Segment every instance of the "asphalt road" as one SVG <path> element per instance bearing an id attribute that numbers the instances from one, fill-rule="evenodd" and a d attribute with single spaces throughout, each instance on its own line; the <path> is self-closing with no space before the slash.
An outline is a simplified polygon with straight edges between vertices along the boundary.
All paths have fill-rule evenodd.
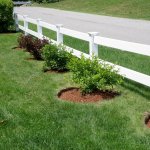
<path id="1" fill-rule="evenodd" d="M 104 16 L 81 13 L 66 11 L 54 9 L 35 7 L 17 7 L 13 10 L 16 12 L 23 15 L 28 15 L 29 17 L 37 19 L 37 18 L 41 18 L 42 20 L 52 24 L 62 24 L 67 28 L 83 32 L 92 32 L 94 31 L 99 32 L 100 36 L 112 38 L 122 40 L 139 43 L 145 44 L 149 44 L 150 46 L 150 21 L 138 20 L 128 19 L 113 17 Z"/>

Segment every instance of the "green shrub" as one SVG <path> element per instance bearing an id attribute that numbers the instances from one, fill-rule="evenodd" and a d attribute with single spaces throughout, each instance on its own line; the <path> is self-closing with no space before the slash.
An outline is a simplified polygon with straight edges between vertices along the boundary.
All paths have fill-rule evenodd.
<path id="1" fill-rule="evenodd" d="M 119 84 L 122 82 L 122 77 L 116 73 L 119 71 L 115 71 L 113 66 L 107 65 L 108 64 L 99 63 L 99 62 L 98 58 L 94 57 L 93 56 L 92 60 L 84 58 L 82 55 L 81 59 L 73 58 L 68 65 L 69 69 L 71 70 L 73 74 L 72 75 L 73 81 L 80 85 L 80 86 L 82 93 L 89 93 L 100 90 L 104 90 L 103 91 L 112 89 L 114 85 Z"/>
<path id="2" fill-rule="evenodd" d="M 0 33 L 7 32 L 8 32 L 9 29 L 10 31 L 13 25 L 13 4 L 12 0 L 0 0 Z"/>
<path id="3" fill-rule="evenodd" d="M 44 59 L 42 57 L 42 49 L 45 45 L 49 44 L 49 41 L 45 39 L 41 40 L 37 38 L 34 38 L 32 43 L 30 44 L 32 44 L 29 50 L 31 54 L 32 55 L 33 55 L 35 59 L 40 60 Z"/>
<path id="4" fill-rule="evenodd" d="M 30 51 L 31 47 L 30 49 L 31 45 L 33 45 L 33 37 L 31 35 L 27 35 L 25 36 L 24 34 L 20 34 L 20 37 L 19 35 L 17 42 L 18 40 L 18 47 L 25 49 L 29 52 L 30 52 Z"/>
<path id="5" fill-rule="evenodd" d="M 68 69 L 67 65 L 71 58 L 72 58 L 72 54 L 68 52 L 66 52 L 64 47 L 50 44 L 51 45 L 47 45 L 43 48 L 42 53 L 43 58 L 45 61 L 44 69 L 45 71 L 48 70 L 65 71 L 69 70 Z"/>

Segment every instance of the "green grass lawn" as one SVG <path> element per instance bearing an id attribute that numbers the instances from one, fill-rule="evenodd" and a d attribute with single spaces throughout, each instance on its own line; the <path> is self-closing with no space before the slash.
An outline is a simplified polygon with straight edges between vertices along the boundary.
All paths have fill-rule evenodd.
<path id="1" fill-rule="evenodd" d="M 143 122 L 143 113 L 150 110 L 150 89 L 127 80 L 125 82 L 122 86 L 116 87 L 123 93 L 119 96 L 112 100 L 100 102 L 93 104 L 86 104 L 66 102 L 58 99 L 56 95 L 59 90 L 66 87 L 73 86 L 72 82 L 68 79 L 70 78 L 70 73 L 59 74 L 53 73 L 43 73 L 42 71 L 43 61 L 28 60 L 26 59 L 31 57 L 27 52 L 11 49 L 17 45 L 17 38 L 18 34 L 0 34 L 0 149 L 3 150 L 9 149 L 14 150 L 20 150 L 24 149 L 35 150 L 60 150 L 72 149 L 77 150 L 94 150 L 98 149 L 107 150 L 107 149 L 124 150 L 148 150 L 150 146 L 150 129 L 146 128 Z M 143 72 L 149 74 L 149 70 L 143 67 Z M 126 64 L 131 63 L 127 61 Z"/>
<path id="2" fill-rule="evenodd" d="M 60 0 L 60 2 L 45 4 L 35 4 L 32 6 L 40 6 L 44 7 L 60 9 L 72 11 L 77 11 L 81 12 L 92 13 L 101 15 L 105 15 L 114 16 L 131 18 L 142 19 L 150 20 L 150 1 L 148 0 Z"/>

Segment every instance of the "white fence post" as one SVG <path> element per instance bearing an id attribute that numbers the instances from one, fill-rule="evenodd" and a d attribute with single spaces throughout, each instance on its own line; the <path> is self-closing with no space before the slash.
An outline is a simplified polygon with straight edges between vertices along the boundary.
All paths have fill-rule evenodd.
<path id="1" fill-rule="evenodd" d="M 24 20 L 24 25 L 25 31 L 25 35 L 28 35 L 27 31 L 28 27 L 28 21 L 27 23 L 26 18 L 29 16 L 25 15 L 23 16 Z"/>
<path id="2" fill-rule="evenodd" d="M 15 28 L 18 33 L 19 29 L 19 25 L 18 27 L 19 24 L 18 19 L 18 13 L 14 13 L 15 24 Z"/>
<path id="3" fill-rule="evenodd" d="M 40 23 L 41 19 L 37 19 L 37 26 L 38 38 L 41 39 L 42 39 L 43 34 L 42 31 L 42 26 L 40 26 Z"/>
<path id="4" fill-rule="evenodd" d="M 63 44 L 63 34 L 60 33 L 60 28 L 64 26 L 62 24 L 58 24 L 56 25 L 57 29 L 57 44 Z"/>
<path id="5" fill-rule="evenodd" d="M 97 32 L 90 32 L 88 33 L 90 37 L 89 46 L 89 51 L 91 57 L 93 55 L 98 56 L 98 45 L 94 43 L 94 37 L 100 34 Z"/>

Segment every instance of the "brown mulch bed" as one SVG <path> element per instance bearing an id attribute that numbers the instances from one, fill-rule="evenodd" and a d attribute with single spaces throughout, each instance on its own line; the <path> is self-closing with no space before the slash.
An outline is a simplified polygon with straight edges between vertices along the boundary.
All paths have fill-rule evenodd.
<path id="1" fill-rule="evenodd" d="M 150 118 L 147 124 L 147 127 L 150 128 Z"/>
<path id="2" fill-rule="evenodd" d="M 144 113 L 145 119 L 145 124 L 149 129 L 150 127 L 150 112 L 146 112 Z"/>
<path id="3" fill-rule="evenodd" d="M 117 92 L 111 91 L 100 91 L 94 92 L 90 94 L 88 94 L 82 95 L 80 90 L 79 88 L 71 87 L 72 88 L 67 88 L 62 90 L 58 93 L 58 97 L 63 100 L 75 102 L 83 102 L 81 103 L 96 102 L 101 101 L 107 99 L 111 99 L 115 97 L 121 95 Z"/>

